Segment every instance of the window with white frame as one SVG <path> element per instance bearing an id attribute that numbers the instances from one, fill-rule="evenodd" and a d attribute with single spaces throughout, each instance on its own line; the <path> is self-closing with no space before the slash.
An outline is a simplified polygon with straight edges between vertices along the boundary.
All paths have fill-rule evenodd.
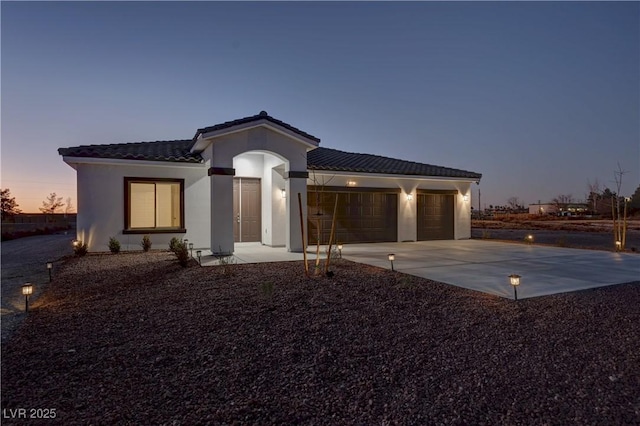
<path id="1" fill-rule="evenodd" d="M 125 178 L 125 231 L 134 231 L 138 230 L 149 231 L 176 231 L 184 228 L 184 180 L 177 179 Z"/>

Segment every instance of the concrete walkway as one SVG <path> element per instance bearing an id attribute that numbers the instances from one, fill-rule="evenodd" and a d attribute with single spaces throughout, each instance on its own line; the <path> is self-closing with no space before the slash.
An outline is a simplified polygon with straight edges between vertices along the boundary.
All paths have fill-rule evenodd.
<path id="1" fill-rule="evenodd" d="M 507 298 L 513 298 L 513 290 L 507 277 L 512 274 L 521 275 L 521 284 L 518 289 L 518 298 L 520 299 L 587 289 L 640 280 L 640 254 L 564 248 L 478 240 L 408 242 L 404 243 L 345 244 L 342 253 L 344 259 L 390 269 L 388 253 L 395 253 L 394 269 L 400 272 Z M 255 243 L 236 244 L 236 251 L 231 261 L 235 264 L 303 260 L 302 253 L 289 253 L 283 248 L 271 248 Z M 203 265 L 212 266 L 220 263 L 215 257 L 208 256 L 203 258 Z M 315 247 L 309 247 L 309 259 L 315 259 Z M 324 245 L 321 249 L 321 257 L 326 258 Z"/>

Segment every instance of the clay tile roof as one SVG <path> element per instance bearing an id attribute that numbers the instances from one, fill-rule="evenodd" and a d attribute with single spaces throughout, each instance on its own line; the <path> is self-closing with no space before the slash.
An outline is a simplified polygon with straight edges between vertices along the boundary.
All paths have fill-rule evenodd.
<path id="1" fill-rule="evenodd" d="M 307 156 L 308 170 L 335 171 L 365 173 L 409 175 L 479 179 L 482 175 L 474 172 L 396 159 L 377 155 L 353 153 L 327 148 L 317 148 L 308 152 Z"/>
<path id="2" fill-rule="evenodd" d="M 291 131 L 299 135 L 319 143 L 320 139 L 282 121 L 269 116 L 266 111 L 261 111 L 259 114 L 218 124 L 216 125 L 198 129 L 194 137 L 194 140 L 201 134 L 224 129 L 239 125 L 261 120 L 265 120 L 278 125 Z"/>
<path id="3" fill-rule="evenodd" d="M 58 153 L 63 156 L 78 157 L 101 158 L 133 160 L 163 161 L 176 162 L 199 163 L 203 161 L 201 155 L 191 153 L 190 149 L 193 143 L 193 140 L 175 140 L 173 141 L 164 141 L 144 142 L 98 145 L 85 145 L 67 148 L 59 148 Z"/>

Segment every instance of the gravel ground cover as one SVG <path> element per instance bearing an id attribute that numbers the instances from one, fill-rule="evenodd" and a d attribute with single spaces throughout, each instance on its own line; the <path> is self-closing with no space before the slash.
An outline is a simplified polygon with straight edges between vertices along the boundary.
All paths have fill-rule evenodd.
<path id="1" fill-rule="evenodd" d="M 386 270 L 341 260 L 334 266 L 335 277 L 304 278 L 301 262 L 237 265 L 222 267 L 182 269 L 167 252 L 92 255 L 67 261 L 35 305 L 24 323 L 2 347 L 2 394 L 3 424 L 44 424 L 42 419 L 13 419 L 8 415 L 21 408 L 36 416 L 54 408 L 56 418 L 46 423 L 73 424 L 610 424 L 640 424 L 640 282 L 516 302 Z"/>

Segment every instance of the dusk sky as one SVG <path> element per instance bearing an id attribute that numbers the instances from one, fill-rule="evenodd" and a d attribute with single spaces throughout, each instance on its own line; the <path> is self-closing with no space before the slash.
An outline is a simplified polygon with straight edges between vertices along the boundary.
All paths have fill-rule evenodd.
<path id="1" fill-rule="evenodd" d="M 504 203 L 513 195 L 526 204 L 568 193 L 583 200 L 589 179 L 615 189 L 614 174 L 618 161 L 625 172 L 621 195 L 631 195 L 640 182 L 640 3 L 516 2 L 307 3 L 123 2 L 1 2 L 1 167 L 1 188 L 9 188 L 24 212 L 35 212 L 51 191 L 76 203 L 75 171 L 57 154 L 57 148 L 80 145 L 192 138 L 197 128 L 266 112 L 321 139 L 321 146 L 355 152 L 369 153 L 483 173 L 481 184 L 472 186 L 473 206 L 478 207 L 477 191 L 482 190 L 482 207 Z"/>

